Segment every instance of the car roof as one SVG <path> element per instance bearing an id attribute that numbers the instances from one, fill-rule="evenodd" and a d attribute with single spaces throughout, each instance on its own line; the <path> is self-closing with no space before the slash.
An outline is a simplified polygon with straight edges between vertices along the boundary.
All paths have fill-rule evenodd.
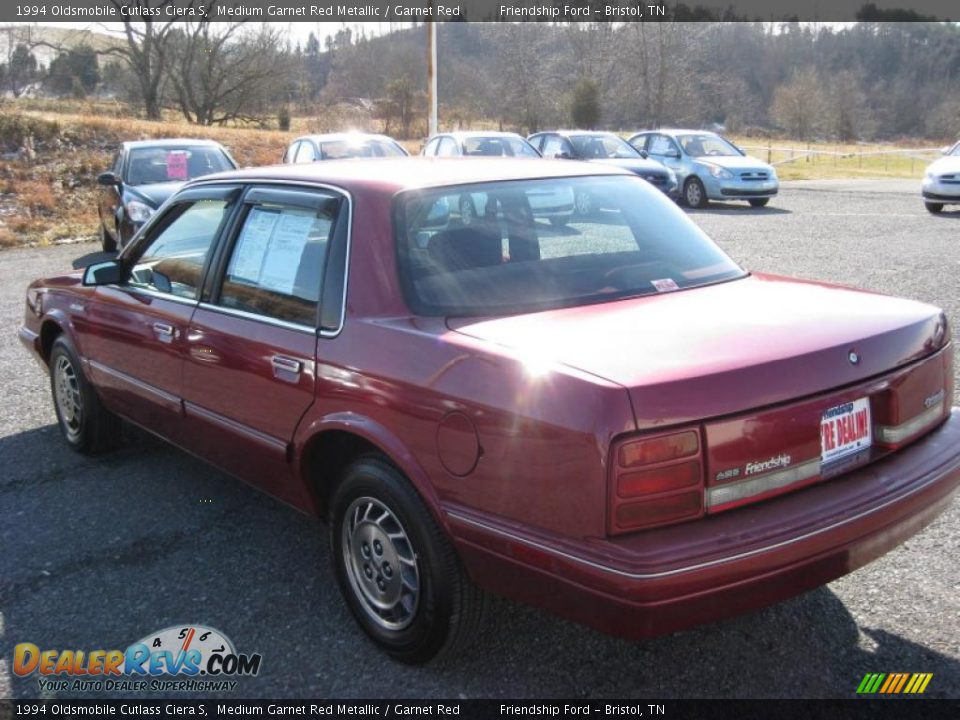
<path id="1" fill-rule="evenodd" d="M 361 132 L 340 132 L 336 133 L 312 134 L 301 135 L 294 140 L 289 144 L 303 140 L 309 139 L 319 143 L 328 142 L 337 142 L 347 140 L 370 139 L 384 140 L 395 143 L 398 142 L 393 138 L 383 134 Z"/>
<path id="2" fill-rule="evenodd" d="M 222 147 L 221 143 L 208 139 L 184 138 L 164 138 L 162 139 L 157 139 L 130 141 L 123 141 L 122 146 L 126 149 L 146 148 L 153 147 L 190 146 Z"/>
<path id="3" fill-rule="evenodd" d="M 614 166 L 591 163 L 577 163 L 561 160 L 546 160 L 539 158 L 444 158 L 412 156 L 404 157 L 347 159 L 310 163 L 266 166 L 208 175 L 193 181 L 189 185 L 220 181 L 267 182 L 283 182 L 325 184 L 348 190 L 375 189 L 391 193 L 422 187 L 439 187 L 481 182 L 572 177 L 599 175 L 634 175 L 630 172 Z"/>
<path id="4" fill-rule="evenodd" d="M 548 130 L 535 133 L 531 135 L 550 134 L 556 134 L 567 137 L 582 135 L 612 135 L 617 136 L 617 134 L 611 131 L 599 130 L 579 130 L 562 129 L 558 130 Z"/>
<path id="5" fill-rule="evenodd" d="M 639 131 L 634 134 L 649 133 L 660 133 L 668 135 L 691 134 L 701 134 L 718 136 L 718 133 L 709 130 L 697 129 L 669 128 L 659 128 L 661 129 Z"/>
<path id="6" fill-rule="evenodd" d="M 519 133 L 503 131 L 489 131 L 478 130 L 474 131 L 455 131 L 438 133 L 430 138 L 431 141 L 434 137 L 449 136 L 459 140 L 477 137 L 486 137 L 495 138 L 500 137 L 525 139 Z"/>

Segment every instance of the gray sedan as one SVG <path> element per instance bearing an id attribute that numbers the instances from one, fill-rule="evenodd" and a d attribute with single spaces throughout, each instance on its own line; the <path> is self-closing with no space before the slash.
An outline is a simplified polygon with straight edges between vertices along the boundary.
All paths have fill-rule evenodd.
<path id="1" fill-rule="evenodd" d="M 674 171 L 681 188 L 681 200 L 691 207 L 705 207 L 710 200 L 745 200 L 755 207 L 763 207 L 779 190 L 779 181 L 773 167 L 756 158 L 750 157 L 730 142 L 715 133 L 695 130 L 659 130 L 639 132 L 628 140 L 636 149 L 645 151 L 651 158 L 659 161 Z"/>

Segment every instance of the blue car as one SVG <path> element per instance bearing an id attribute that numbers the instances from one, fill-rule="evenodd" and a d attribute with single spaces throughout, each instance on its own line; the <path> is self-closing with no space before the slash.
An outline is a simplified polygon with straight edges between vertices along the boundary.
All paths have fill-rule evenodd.
<path id="1" fill-rule="evenodd" d="M 652 158 L 664 164 L 676 173 L 682 201 L 690 207 L 703 208 L 711 201 L 746 200 L 754 207 L 764 207 L 779 191 L 779 181 L 774 168 L 761 160 L 748 156 L 731 142 L 712 132 L 694 130 L 662 130 L 644 131 L 631 136 L 629 142 L 635 149 L 644 151 Z"/>

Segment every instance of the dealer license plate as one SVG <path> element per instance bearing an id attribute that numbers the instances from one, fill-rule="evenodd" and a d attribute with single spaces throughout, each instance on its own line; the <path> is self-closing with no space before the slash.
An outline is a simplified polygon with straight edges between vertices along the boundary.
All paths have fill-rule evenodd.
<path id="1" fill-rule="evenodd" d="M 832 462 L 860 452 L 872 446 L 872 428 L 869 398 L 861 398 L 830 408 L 823 413 L 821 420 L 821 464 L 825 465 Z"/>

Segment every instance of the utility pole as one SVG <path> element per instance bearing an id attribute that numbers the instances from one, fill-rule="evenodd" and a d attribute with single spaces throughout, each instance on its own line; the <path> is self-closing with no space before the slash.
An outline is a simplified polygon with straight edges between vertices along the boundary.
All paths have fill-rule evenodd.
<path id="1" fill-rule="evenodd" d="M 438 96 L 437 73 L 437 36 L 436 23 L 431 19 L 425 23 L 427 31 L 427 62 L 429 129 L 429 136 L 435 135 L 438 131 Z M 432 17 L 433 4 L 431 0 L 428 4 L 430 8 Z"/>

